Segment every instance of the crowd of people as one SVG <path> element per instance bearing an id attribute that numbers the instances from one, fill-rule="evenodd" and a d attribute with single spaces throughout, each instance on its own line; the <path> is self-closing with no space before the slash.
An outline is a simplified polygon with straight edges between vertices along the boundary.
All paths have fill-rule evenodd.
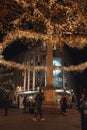
<path id="1" fill-rule="evenodd" d="M 24 112 L 29 112 L 33 114 L 34 114 L 33 120 L 36 121 L 38 120 L 38 116 L 41 120 L 45 120 L 44 119 L 42 115 L 42 103 L 44 99 L 44 94 L 41 90 L 41 88 L 38 93 L 35 95 L 34 100 L 30 100 L 26 98 L 28 97 L 26 95 L 23 100 L 23 104 L 24 108 L 23 107 Z"/>
<path id="2" fill-rule="evenodd" d="M 30 99 L 26 96 L 25 95 L 22 103 L 23 103 L 23 109 L 24 113 L 29 112 L 30 113 L 34 113 L 34 110 L 35 104 L 33 99 L 29 100 Z"/>
<path id="3" fill-rule="evenodd" d="M 30 99 L 26 96 L 24 96 L 23 103 L 23 109 L 24 113 L 28 112 L 34 114 L 33 120 L 35 120 L 36 122 L 38 114 L 41 119 L 42 120 L 43 120 L 42 115 L 42 103 L 44 99 L 44 94 L 40 88 L 39 92 L 35 95 L 35 97 L 29 100 Z"/>
<path id="4" fill-rule="evenodd" d="M 44 98 L 44 94 L 40 89 L 39 91 L 34 98 L 34 100 L 27 100 L 27 98 L 25 95 L 23 102 L 24 109 L 23 109 L 25 113 L 28 109 L 28 113 L 29 112 L 34 114 L 33 120 L 35 121 L 39 120 L 38 119 L 37 120 L 38 114 L 42 121 L 43 119 L 44 121 L 42 114 L 42 101 L 43 103 L 45 96 Z M 67 109 L 73 109 L 71 110 L 76 109 L 77 109 L 77 102 L 76 95 L 74 93 L 74 92 L 70 94 L 62 93 L 60 101 L 60 110 L 63 115 L 67 115 Z"/>
<path id="5" fill-rule="evenodd" d="M 46 120 L 43 117 L 42 105 L 44 100 L 45 100 L 45 98 L 44 94 L 41 89 L 40 89 L 38 93 L 35 96 L 33 100 L 29 100 L 28 101 L 27 96 L 28 95 L 24 96 L 23 100 L 22 104 L 23 102 L 23 109 L 24 113 L 27 112 L 29 112 L 33 114 L 33 120 L 35 121 L 42 120 Z M 75 94 L 74 92 L 70 94 L 62 93 L 60 101 L 60 110 L 63 115 L 66 116 L 68 115 L 67 110 L 68 109 L 76 110 L 77 108 L 77 99 Z M 84 125 L 84 120 L 82 118 L 86 117 L 85 118 L 87 119 L 87 101 L 87 97 L 85 95 L 81 95 L 83 96 L 79 99 L 79 104 L 78 108 L 79 112 L 81 112 L 82 125 L 82 127 L 86 126 Z M 8 114 L 8 110 L 10 105 L 9 95 L 5 94 L 4 93 L 3 99 L 4 115 L 5 116 L 9 115 Z M 85 110 L 85 114 L 84 113 L 84 108 Z M 86 123 L 85 123 L 86 125 L 87 121 L 86 119 Z M 85 100 L 86 98 L 86 102 Z M 84 104 L 85 102 L 85 106 Z M 86 115 L 85 117 L 84 115 L 85 115 Z M 84 128 L 83 130 L 85 130 Z"/>

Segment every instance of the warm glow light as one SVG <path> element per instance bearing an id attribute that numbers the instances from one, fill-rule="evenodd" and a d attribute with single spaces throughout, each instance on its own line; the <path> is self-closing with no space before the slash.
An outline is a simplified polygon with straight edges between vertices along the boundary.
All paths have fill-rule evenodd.
<path id="1" fill-rule="evenodd" d="M 43 0 L 39 1 L 40 0 L 34 0 L 30 1 L 24 0 L 13 0 L 15 1 L 25 10 L 23 14 L 18 18 L 10 22 L 13 25 L 13 29 L 9 32 L 10 31 L 5 32 L 8 34 L 3 38 L 3 42 L 1 43 L 0 44 L 0 56 L 1 54 L 0 60 L 0 64 L 2 64 L 5 66 L 16 68 L 24 70 L 26 69 L 29 70 L 39 70 L 44 69 L 42 70 L 47 70 L 47 67 L 45 66 L 29 66 L 20 64 L 13 62 L 5 61 L 2 56 L 2 54 L 5 48 L 8 46 L 18 38 L 21 39 L 22 37 L 26 37 L 28 39 L 40 39 L 44 42 L 50 46 L 59 46 L 61 49 L 65 43 L 67 45 L 70 47 L 75 48 L 82 49 L 87 46 L 87 33 L 83 32 L 82 34 L 82 36 L 80 32 L 79 31 L 79 35 L 73 35 L 76 29 L 79 28 L 81 21 L 83 22 L 86 27 L 87 27 L 87 19 L 86 19 L 81 11 L 79 11 L 79 6 L 77 2 L 71 1 L 70 1 L 72 6 L 65 6 L 61 4 L 59 4 L 57 0 L 49 0 L 49 2 L 48 3 L 43 2 Z M 27 19 L 27 21 L 31 20 L 33 24 L 33 21 L 34 23 L 36 18 L 39 19 L 44 22 L 45 28 L 46 26 L 46 32 L 44 33 L 37 32 L 39 33 L 37 33 L 32 30 L 24 30 L 20 29 L 20 26 L 22 26 L 22 19 Z M 67 71 L 82 71 L 87 68 L 87 62 L 81 64 L 76 66 L 72 65 L 68 67 L 62 66 L 64 67 L 58 67 L 56 66 L 52 68 L 54 69 L 60 69 L 60 68 Z M 58 18 L 57 14 L 59 10 L 65 11 L 63 12 L 65 18 L 66 16 L 66 20 L 67 22 L 60 23 L 60 24 L 55 22 L 54 24 L 52 21 L 53 20 L 52 18 L 53 14 L 55 16 L 56 14 L 56 18 Z M 46 16 L 46 14 L 42 13 L 45 11 L 40 10 L 39 6 L 37 9 L 38 2 L 39 4 L 41 1 L 41 5 L 45 5 L 50 12 L 50 14 L 49 12 L 50 18 Z M 31 6 L 34 10 L 32 15 L 28 13 L 27 9 Z M 2 31 L 3 26 L 0 22 L 0 28 Z M 83 34 L 86 34 L 86 36 L 84 35 Z M 70 36 L 65 36 L 68 35 Z M 39 26 L 41 26 L 40 24 Z M 37 20 L 36 21 L 37 23 Z"/>

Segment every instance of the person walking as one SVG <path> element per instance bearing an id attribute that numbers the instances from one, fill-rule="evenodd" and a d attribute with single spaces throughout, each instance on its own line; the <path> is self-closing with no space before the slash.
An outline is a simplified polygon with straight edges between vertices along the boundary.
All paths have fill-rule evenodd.
<path id="1" fill-rule="evenodd" d="M 61 110 L 63 115 L 67 115 L 66 108 L 67 110 L 67 100 L 65 96 L 64 95 L 61 99 L 60 103 L 61 105 Z"/>
<path id="2" fill-rule="evenodd" d="M 24 95 L 23 104 L 24 110 L 23 108 L 25 114 L 27 107 L 27 97 L 25 96 Z"/>
<path id="3" fill-rule="evenodd" d="M 81 114 L 81 130 L 87 130 L 87 96 L 84 96 L 83 100 L 81 102 L 80 109 L 79 110 Z"/>
<path id="4" fill-rule="evenodd" d="M 72 96 L 72 109 L 76 109 L 76 97 L 73 91 Z"/>
<path id="5" fill-rule="evenodd" d="M 8 108 L 10 103 L 8 95 L 5 95 L 4 100 L 4 108 L 5 112 L 4 110 L 4 116 L 7 116 L 8 112 Z"/>
<path id="6" fill-rule="evenodd" d="M 35 97 L 35 108 L 33 120 L 36 121 L 38 121 L 37 116 L 39 116 L 41 120 L 45 120 L 42 115 L 42 103 L 44 99 L 44 93 L 42 93 L 41 88 Z"/>

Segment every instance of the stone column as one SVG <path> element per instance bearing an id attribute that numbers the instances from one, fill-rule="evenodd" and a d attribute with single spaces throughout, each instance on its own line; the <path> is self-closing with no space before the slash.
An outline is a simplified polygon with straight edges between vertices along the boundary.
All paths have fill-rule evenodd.
<path id="1" fill-rule="evenodd" d="M 28 86 L 27 90 L 29 91 L 30 87 L 30 70 L 28 70 Z"/>
<path id="2" fill-rule="evenodd" d="M 24 70 L 24 92 L 26 89 L 26 70 Z"/>
<path id="3" fill-rule="evenodd" d="M 35 90 L 35 70 L 33 70 L 33 90 Z"/>
<path id="4" fill-rule="evenodd" d="M 47 87 L 50 87 L 50 89 L 53 89 L 53 54 L 52 47 L 48 45 L 47 48 Z"/>
<path id="5" fill-rule="evenodd" d="M 45 88 L 47 84 L 47 72 L 45 70 Z"/>
<path id="6" fill-rule="evenodd" d="M 53 52 L 52 47 L 48 45 L 47 48 L 47 85 L 44 90 L 45 98 L 44 104 L 43 107 L 47 109 L 48 107 L 49 111 L 51 110 L 55 111 L 53 110 L 57 108 L 56 98 L 55 91 L 53 85 Z"/>

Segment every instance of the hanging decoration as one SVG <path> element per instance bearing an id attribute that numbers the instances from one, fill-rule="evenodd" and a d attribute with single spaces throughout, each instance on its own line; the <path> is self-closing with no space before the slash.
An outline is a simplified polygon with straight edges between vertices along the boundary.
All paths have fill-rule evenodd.
<path id="1" fill-rule="evenodd" d="M 2 42 L 0 44 L 0 55 L 2 56 L 4 49 L 17 39 L 22 39 L 22 37 L 24 37 L 28 39 L 40 39 L 44 42 L 50 46 L 59 46 L 61 49 L 64 45 L 64 44 L 68 45 L 70 47 L 75 48 L 82 49 L 87 46 L 87 20 L 85 15 L 84 14 L 84 13 L 86 10 L 82 8 L 83 4 L 82 5 L 77 1 L 69 0 L 71 1 L 65 0 L 60 1 L 56 0 L 13 0 L 14 4 L 14 5 L 18 5 L 16 7 L 20 7 L 21 9 L 21 11 L 16 12 L 14 6 L 11 5 L 10 0 L 6 2 L 12 10 L 15 11 L 15 13 L 16 17 L 18 13 L 18 17 L 14 18 L 11 14 L 11 21 L 9 16 L 9 18 L 8 19 L 9 8 L 7 12 L 6 7 L 2 7 L 4 8 L 2 12 L 3 20 L 4 21 L 4 17 L 7 18 L 8 24 L 5 25 L 5 28 L 3 22 L 0 22 L 0 31 L 4 34 Z M 42 69 L 46 70 L 47 69 L 46 66 L 38 66 L 40 67 L 34 66 L 27 66 L 13 62 L 8 61 L 4 60 L 5 59 L 1 57 L 0 60 L 0 64 L 2 64 L 6 66 L 20 69 L 24 69 L 33 70 L 31 69 L 38 70 Z M 68 67 L 63 66 L 61 69 L 68 71 L 82 71 L 87 68 L 87 62 L 86 62 L 76 66 L 73 65 Z M 59 69 L 57 66 L 56 69 Z"/>

